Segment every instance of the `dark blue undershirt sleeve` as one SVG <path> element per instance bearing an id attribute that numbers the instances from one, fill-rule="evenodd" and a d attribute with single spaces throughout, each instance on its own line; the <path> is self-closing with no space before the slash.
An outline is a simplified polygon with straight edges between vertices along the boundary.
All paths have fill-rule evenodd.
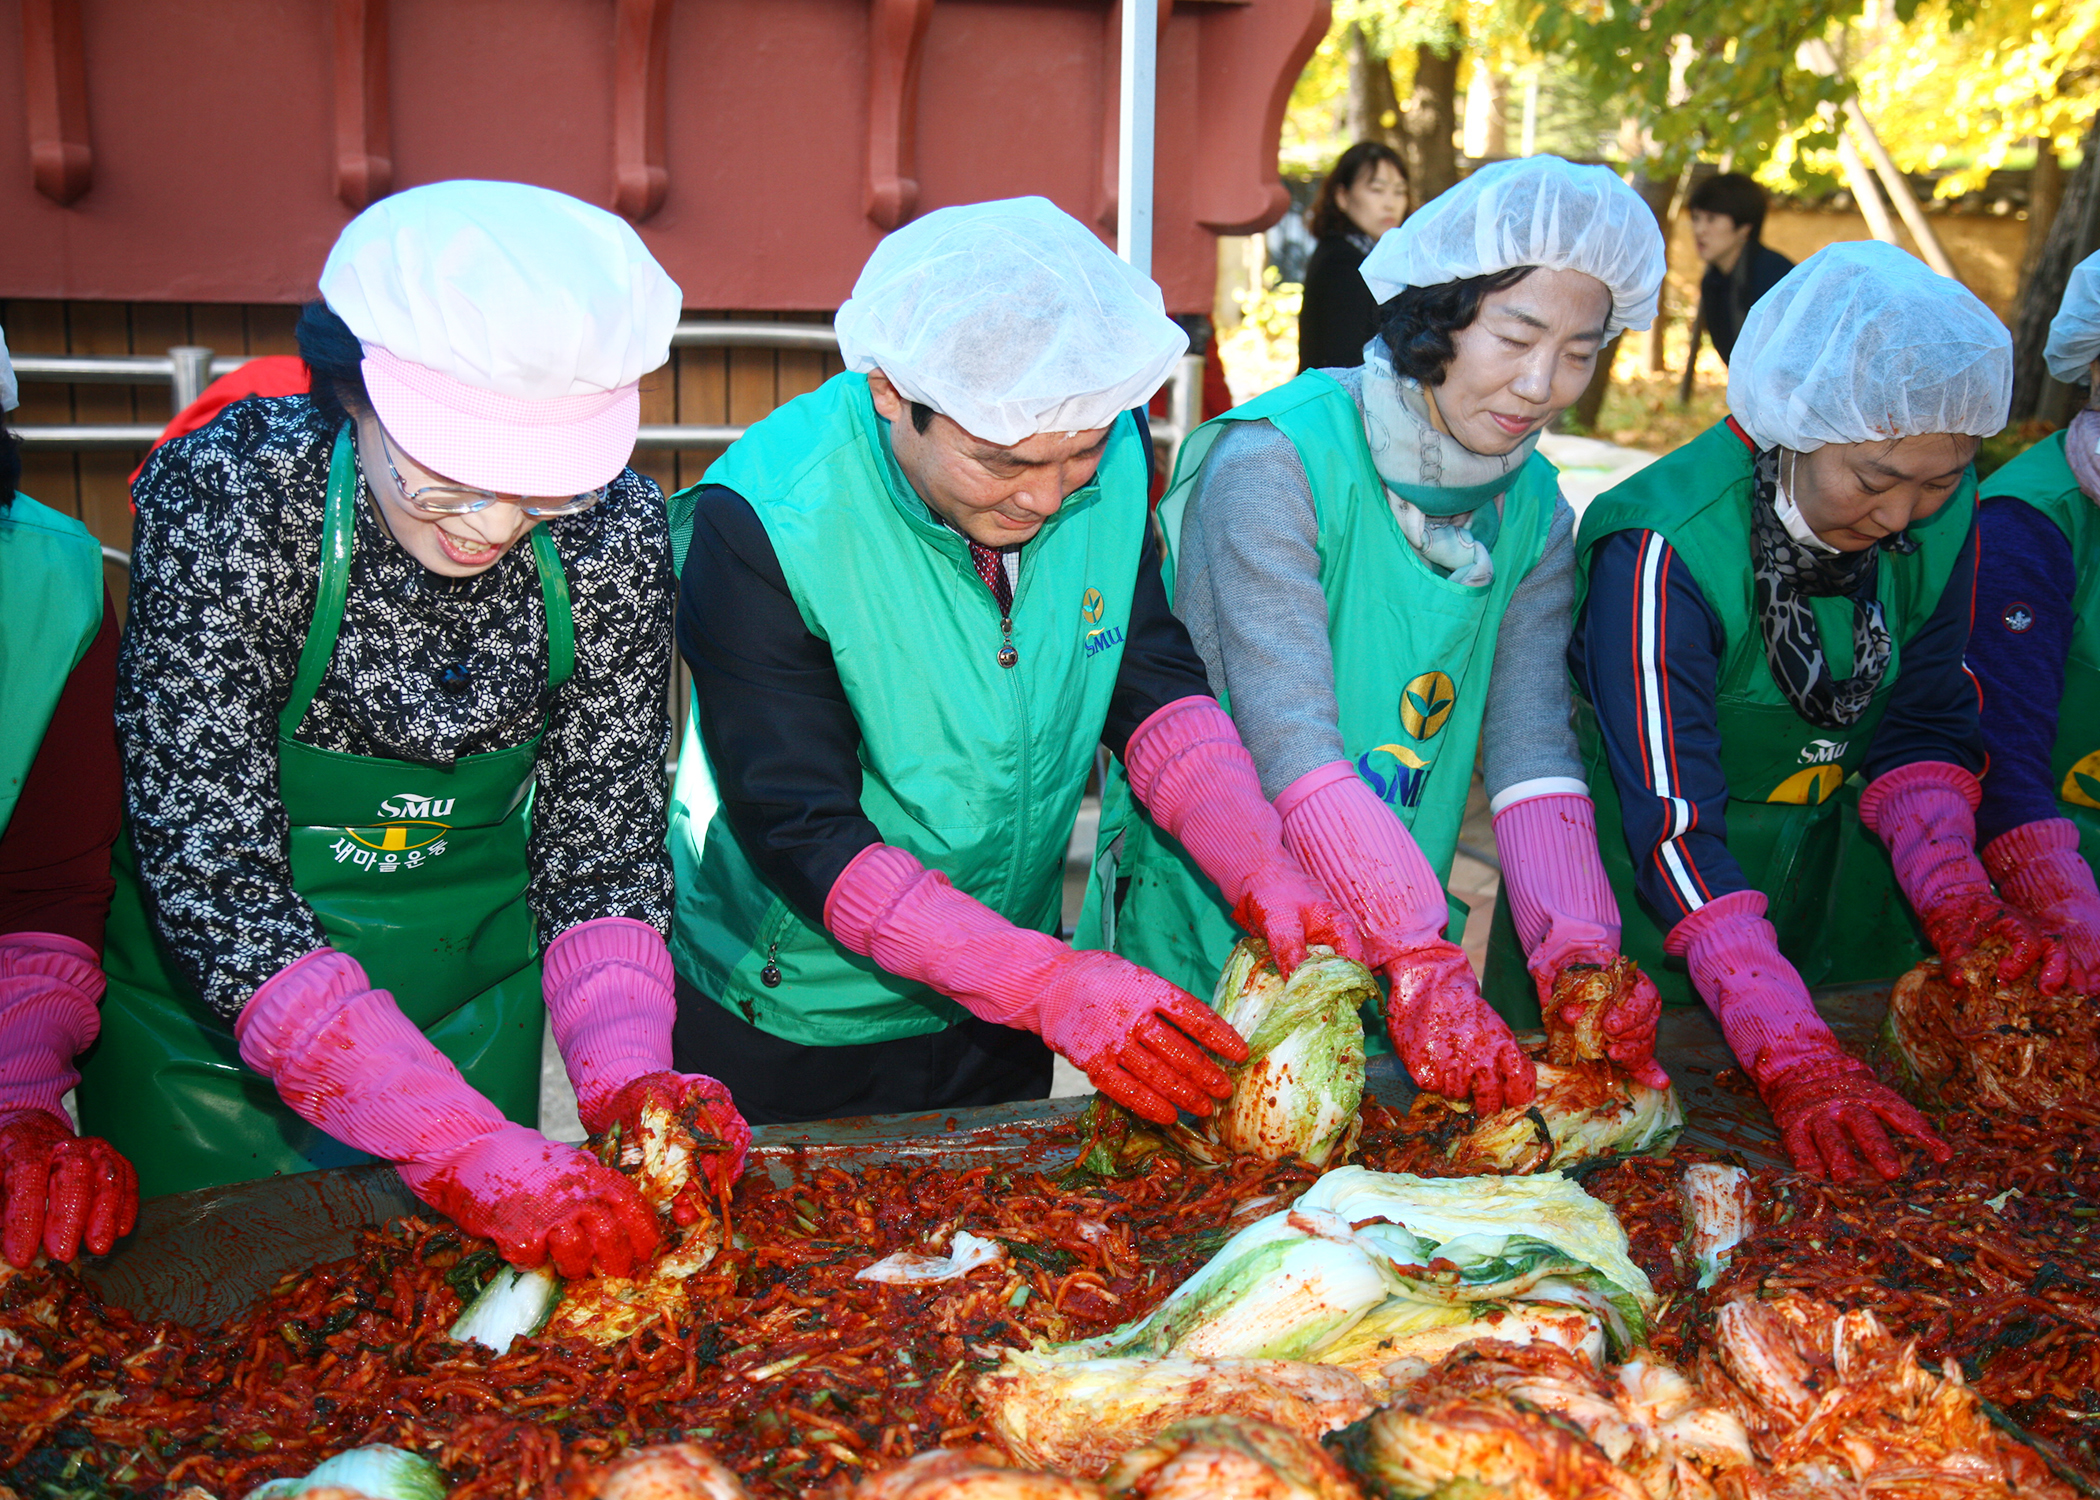
<path id="1" fill-rule="evenodd" d="M 1979 723 L 1977 685 L 1962 659 L 1969 640 L 1977 577 L 1977 535 L 1973 524 L 1934 613 L 1919 632 L 1902 646 L 1899 677 L 1891 690 L 1888 707 L 1871 740 L 1861 771 L 1868 781 L 1908 764 L 1929 761 L 1951 763 L 1980 774 L 1985 766 L 1984 745 Z"/>
<path id="2" fill-rule="evenodd" d="M 1982 696 L 1981 728 L 1988 761 L 1977 819 L 1979 846 L 2022 824 L 2061 816 L 2051 766 L 2075 616 L 2076 572 L 2068 539 L 2045 514 L 2015 497 L 1983 500 L 1978 517 L 1978 560 L 1975 616 L 1966 655 Z"/>
<path id="3" fill-rule="evenodd" d="M 1569 645 L 1569 664 L 1578 688 L 1595 709 L 1643 904 L 1664 931 L 1712 900 L 1749 885 L 1725 842 L 1728 787 L 1721 760 L 1716 706 L 1722 629 L 1687 568 L 1663 538 L 1645 530 L 1613 534 L 1593 552 L 1589 593 Z"/>
<path id="4" fill-rule="evenodd" d="M 680 650 L 694 677 L 701 736 L 728 825 L 761 878 L 806 920 L 821 927 L 824 901 L 841 870 L 881 835 L 861 807 L 860 729 L 827 644 L 809 632 L 790 593 L 769 537 L 748 501 L 727 487 L 711 486 L 697 497 L 691 546 L 680 582 L 677 635 Z"/>

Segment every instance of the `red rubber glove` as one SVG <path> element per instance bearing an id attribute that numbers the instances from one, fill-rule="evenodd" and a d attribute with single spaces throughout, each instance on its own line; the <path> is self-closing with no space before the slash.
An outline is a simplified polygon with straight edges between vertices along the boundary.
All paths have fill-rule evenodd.
<path id="1" fill-rule="evenodd" d="M 698 1133 L 716 1137 L 721 1149 L 703 1153 L 698 1165 L 716 1193 L 726 1195 L 741 1176 L 752 1137 L 723 1084 L 703 1075 L 678 1073 L 672 1067 L 671 1030 L 676 1011 L 673 964 L 662 936 L 648 923 L 609 916 L 561 932 L 546 948 L 543 972 L 551 1029 L 577 1097 L 581 1122 L 595 1135 L 620 1122 L 633 1130 L 643 1107 L 654 1101 L 677 1115 L 694 1106 L 705 1116 Z"/>
<path id="2" fill-rule="evenodd" d="M 15 1267 L 28 1267 L 40 1249 L 53 1260 L 72 1261 L 84 1242 L 92 1254 L 105 1254 L 135 1226 L 139 1196 L 137 1177 L 130 1163 L 103 1139 L 76 1137 L 64 1114 L 63 1095 L 79 1081 L 71 1060 L 94 1041 L 100 1026 L 96 1007 L 106 982 L 91 947 L 60 934 L 19 932 L 0 937 L 0 1256 Z"/>
<path id="3" fill-rule="evenodd" d="M 1449 911 L 1444 889 L 1407 830 L 1362 781 L 1348 761 L 1336 761 L 1299 777 L 1278 799 L 1286 844 L 1322 884 L 1344 903 L 1364 933 L 1369 962 L 1390 980 L 1386 1025 L 1396 1051 L 1419 1087 L 1454 1100 L 1470 1099 L 1482 1114 L 1530 1101 L 1536 1094 L 1536 1068 L 1519 1050 L 1507 1023 L 1484 1002 L 1464 953 L 1442 937 Z"/>
<path id="4" fill-rule="evenodd" d="M 1264 940 L 1280 973 L 1287 977 L 1303 959 L 1308 944 L 1323 944 L 1342 956 L 1364 961 L 1364 942 L 1349 911 L 1321 888 L 1285 843 L 1277 810 L 1264 798 L 1255 768 L 1232 721 L 1212 697 L 1180 698 L 1153 713 L 1131 735 L 1124 758 L 1132 790 L 1158 825 L 1179 841 L 1232 907 L 1240 927 Z"/>
<path id="5" fill-rule="evenodd" d="M 1788 1154 L 1802 1171 L 1846 1182 L 1862 1179 L 1861 1157 L 1879 1178 L 1895 1179 L 1904 1166 L 1889 1137 L 1891 1130 L 1915 1140 L 1935 1163 L 1945 1163 L 1954 1155 L 1917 1110 L 1879 1081 L 1865 1064 L 1840 1052 L 1833 1043 L 1830 1055 L 1804 1060 L 1759 1087 L 1778 1125 Z"/>
<path id="6" fill-rule="evenodd" d="M 2058 994 L 2067 980 L 2069 961 L 2060 943 L 2049 939 L 2029 916 L 2000 901 L 1976 852 L 1974 812 L 1981 799 L 1980 785 L 1970 772 L 1948 763 L 1916 762 L 1883 775 L 1866 787 L 1859 804 L 1860 819 L 1886 843 L 1898 881 L 1950 973 L 1986 940 L 2002 944 L 2006 950 L 1998 965 L 1999 979 L 2010 984 L 2035 969 L 2037 987 L 2046 994 Z"/>
<path id="7" fill-rule="evenodd" d="M 28 1268 L 40 1248 L 53 1260 L 71 1262 L 84 1244 L 91 1254 L 103 1255 L 135 1227 L 140 1193 L 136 1173 L 129 1161 L 104 1139 L 77 1137 L 70 1126 L 40 1109 L 0 1111 L 0 1226 L 0 1255 L 16 1268 Z"/>
<path id="8" fill-rule="evenodd" d="M 1858 1176 L 1861 1156 L 1884 1179 L 1898 1176 L 1902 1165 L 1887 1132 L 1890 1128 L 1912 1139 L 1936 1161 L 1947 1161 L 1953 1153 L 1914 1108 L 1843 1052 L 1794 969 L 1779 952 L 1763 893 L 1744 889 L 1716 899 L 1679 922 L 1665 940 L 1665 951 L 1686 957 L 1693 982 L 1772 1113 L 1790 1157 L 1801 1172 L 1848 1181 Z"/>
<path id="9" fill-rule="evenodd" d="M 2004 896 L 2051 933 L 2060 935 L 2069 964 L 2069 982 L 2077 993 L 2091 994 L 2100 990 L 2100 894 L 2092 868 L 2081 855 L 2078 826 L 2067 818 L 2040 820 L 2011 829 L 1982 850 L 1983 861 Z"/>
<path id="10" fill-rule="evenodd" d="M 360 965 L 337 950 L 322 948 L 287 966 L 255 992 L 235 1024 L 242 1060 L 272 1081 L 289 1107 L 309 1122 L 360 1150 L 393 1162 L 412 1193 L 471 1232 L 492 1239 L 510 1263 L 530 1269 L 551 1259 L 562 1276 L 627 1275 L 659 1245 L 657 1222 L 630 1181 L 576 1147 L 552 1142 L 528 1127 L 509 1122 L 401 1012 L 389 993 L 372 989 Z"/>
<path id="11" fill-rule="evenodd" d="M 1383 968 L 1389 982 L 1386 1025 L 1395 1050 L 1420 1088 L 1458 1102 L 1470 1098 L 1477 1114 L 1485 1115 L 1530 1103 L 1536 1094 L 1536 1067 L 1520 1050 L 1506 1021 L 1481 999 L 1470 963 L 1461 949 L 1447 941 L 1439 940 L 1397 958 Z"/>
<path id="12" fill-rule="evenodd" d="M 1555 793 L 1522 799 L 1504 807 L 1493 820 L 1511 912 L 1543 1010 L 1552 1003 L 1554 989 L 1564 971 L 1573 964 L 1608 965 L 1619 956 L 1621 922 L 1616 900 L 1598 855 L 1593 802 L 1585 795 Z M 1653 1055 L 1662 1002 L 1653 981 L 1643 972 L 1632 990 L 1602 1015 L 1606 1056 L 1638 1081 L 1658 1090 L 1670 1083 Z M 1562 1019 L 1577 1019 L 1573 1010 Z"/>
<path id="13" fill-rule="evenodd" d="M 877 844 L 864 849 L 841 873 L 827 897 L 824 923 L 838 942 L 890 972 L 928 985 L 989 1022 L 1031 1030 L 1084 1071 L 1099 1090 L 1147 1119 L 1172 1124 L 1178 1107 L 1203 1117 L 1231 1093 L 1231 1081 L 1203 1049 L 1236 1063 L 1248 1057 L 1244 1039 L 1200 1000 L 1159 977 L 1111 953 L 1073 950 L 1046 934 L 1020 928 L 954 887 L 903 849 Z"/>

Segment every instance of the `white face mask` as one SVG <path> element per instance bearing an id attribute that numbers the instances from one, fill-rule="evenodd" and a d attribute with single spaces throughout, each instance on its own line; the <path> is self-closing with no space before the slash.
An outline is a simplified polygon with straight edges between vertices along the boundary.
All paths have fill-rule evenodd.
<path id="1" fill-rule="evenodd" d="M 1819 553 L 1834 555 L 1841 550 L 1819 538 L 1803 516 L 1788 492 L 1787 478 L 1793 456 L 1790 451 L 1782 456 L 1789 461 L 1782 463 L 1775 490 L 1774 508 L 1789 536 L 1798 543 Z"/>

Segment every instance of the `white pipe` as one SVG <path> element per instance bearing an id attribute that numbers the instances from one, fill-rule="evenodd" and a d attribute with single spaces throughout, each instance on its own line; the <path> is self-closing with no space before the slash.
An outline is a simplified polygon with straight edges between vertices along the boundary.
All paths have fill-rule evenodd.
<path id="1" fill-rule="evenodd" d="M 1144 275 L 1152 275 L 1153 178 L 1156 84 L 1157 0 L 1121 0 L 1117 254 Z"/>
<path id="2" fill-rule="evenodd" d="M 1912 194 L 1907 180 L 1900 171 L 1863 110 L 1855 94 L 1845 105 L 1850 128 L 1848 134 L 1858 134 L 1868 153 L 1893 205 L 1903 220 L 1927 263 L 1939 274 L 1950 279 L 1958 279 L 1953 265 L 1931 225 Z"/>

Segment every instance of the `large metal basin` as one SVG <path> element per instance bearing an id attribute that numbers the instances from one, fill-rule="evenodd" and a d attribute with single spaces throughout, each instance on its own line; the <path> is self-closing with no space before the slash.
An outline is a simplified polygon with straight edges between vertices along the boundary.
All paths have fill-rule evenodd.
<path id="1" fill-rule="evenodd" d="M 142 1206 L 137 1229 L 109 1257 L 85 1258 L 80 1271 L 109 1301 L 142 1316 L 207 1327 L 252 1303 L 288 1271 L 350 1253 L 358 1228 L 427 1210 L 407 1192 L 390 1166 L 365 1166 L 280 1177 L 152 1199 Z M 1069 1125 L 1087 1100 L 1071 1098 L 951 1112 L 852 1118 L 807 1126 L 767 1126 L 754 1129 L 753 1161 L 783 1183 L 810 1167 L 909 1162 L 965 1168 L 989 1163 L 1027 1168 L 1062 1164 L 1071 1154 Z M 1785 1166 L 1769 1116 L 1755 1098 L 1715 1086 L 1714 1076 L 1735 1061 L 1707 1013 L 1701 1008 L 1665 1012 L 1657 1052 L 1678 1085 L 1687 1113 L 1686 1144 L 1735 1152 L 1751 1165 Z M 1843 1040 L 1863 1048 L 1871 1042 L 1887 1006 L 1886 988 L 1823 991 L 1817 1002 Z M 1370 1063 L 1369 1092 L 1388 1105 L 1405 1109 L 1415 1090 L 1392 1057 L 1380 1056 Z"/>

